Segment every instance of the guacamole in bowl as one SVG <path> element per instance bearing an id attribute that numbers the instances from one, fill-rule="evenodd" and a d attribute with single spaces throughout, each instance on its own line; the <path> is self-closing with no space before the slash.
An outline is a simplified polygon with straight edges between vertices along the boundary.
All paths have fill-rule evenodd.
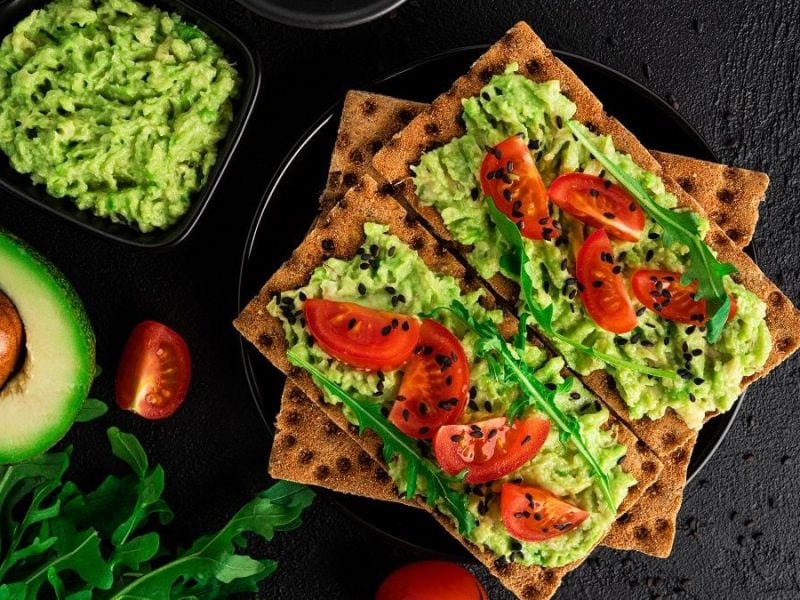
<path id="1" fill-rule="evenodd" d="M 22 19 L 0 45 L 0 147 L 12 168 L 44 187 L 50 196 L 70 200 L 80 209 L 144 233 L 168 229 L 190 210 L 194 197 L 207 182 L 219 155 L 218 145 L 226 135 L 234 117 L 232 101 L 238 95 L 242 79 L 219 45 L 200 29 L 174 14 L 130 0 L 56 0 Z"/>

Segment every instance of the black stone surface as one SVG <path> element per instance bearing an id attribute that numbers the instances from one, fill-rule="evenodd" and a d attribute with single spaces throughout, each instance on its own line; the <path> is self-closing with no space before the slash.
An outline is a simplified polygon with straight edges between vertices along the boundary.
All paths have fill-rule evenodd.
<path id="1" fill-rule="evenodd" d="M 229 1 L 195 0 L 196 4 L 250 36 L 261 52 L 264 65 L 263 93 L 240 154 L 191 240 L 164 254 L 136 252 L 99 239 L 10 198 L 0 197 L 0 224 L 22 236 L 60 266 L 83 297 L 97 333 L 99 362 L 106 370 L 96 383 L 94 395 L 113 402 L 113 375 L 122 346 L 133 325 L 148 317 L 166 322 L 185 335 L 192 350 L 195 375 L 186 406 L 172 419 L 152 424 L 114 409 L 98 423 L 76 427 L 67 440 L 76 445 L 76 478 L 96 482 L 113 464 L 104 442 L 104 428 L 112 423 L 138 434 L 154 459 L 167 471 L 167 497 L 179 515 L 168 535 L 179 544 L 222 524 L 244 502 L 269 483 L 265 468 L 269 442 L 248 392 L 239 361 L 237 336 L 229 324 L 236 313 L 237 268 L 246 230 L 264 186 L 286 151 L 312 120 L 347 89 L 405 63 L 451 47 L 493 41 L 518 19 L 527 19 L 548 43 L 595 59 L 628 74 L 673 102 L 725 161 L 770 172 L 772 183 L 756 237 L 762 267 L 796 303 L 800 303 L 800 178 L 800 136 L 798 132 L 800 27 L 800 3 L 731 1 L 630 3 L 619 0 L 570 2 L 458 0 L 412 1 L 379 21 L 345 31 L 309 32 L 269 23 Z M 796 357 L 765 381 L 755 384 L 725 443 L 687 493 L 673 555 L 668 561 L 600 549 L 581 570 L 567 577 L 559 598 L 800 598 L 800 523 L 795 506 L 800 498 L 800 452 L 797 441 L 800 364 Z M 258 551 L 280 560 L 279 570 L 267 583 L 261 597 L 281 599 L 368 599 L 389 570 L 419 557 L 354 524 L 322 497 L 307 514 L 304 528 L 278 537 Z M 495 600 L 512 598 L 480 568 L 474 568 Z"/>

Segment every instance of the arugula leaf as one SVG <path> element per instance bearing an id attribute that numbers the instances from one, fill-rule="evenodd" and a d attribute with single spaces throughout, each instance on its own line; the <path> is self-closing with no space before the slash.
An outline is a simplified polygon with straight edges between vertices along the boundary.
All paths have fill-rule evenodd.
<path id="1" fill-rule="evenodd" d="M 520 387 L 524 394 L 512 404 L 507 414 L 509 421 L 516 419 L 528 405 L 532 405 L 545 414 L 561 432 L 560 438 L 562 443 L 571 442 L 591 468 L 592 474 L 610 508 L 616 511 L 616 505 L 611 494 L 608 476 L 603 470 L 599 462 L 587 447 L 582 435 L 580 423 L 574 415 L 564 413 L 555 402 L 556 395 L 570 388 L 573 380 L 569 378 L 555 390 L 548 389 L 524 362 L 514 347 L 507 343 L 495 324 L 489 321 L 478 322 L 465 306 L 458 301 L 454 301 L 451 307 L 442 309 L 451 312 L 480 337 L 479 355 L 486 360 L 492 359 L 503 371 L 503 380 L 514 380 Z"/>
<path id="2" fill-rule="evenodd" d="M 108 405 L 100 400 L 92 398 L 87 398 L 84 403 L 75 419 L 76 422 L 88 422 L 103 416 L 108 410 Z"/>
<path id="3" fill-rule="evenodd" d="M 515 266 L 517 270 L 508 272 L 518 274 L 520 286 L 525 307 L 545 335 L 574 348 L 578 351 L 619 369 L 625 369 L 661 378 L 677 378 L 677 373 L 667 370 L 650 367 L 628 360 L 610 355 L 580 343 L 555 330 L 552 322 L 554 309 L 552 304 L 543 307 L 534 299 L 533 280 L 531 272 L 532 265 L 525 249 L 523 238 L 517 226 L 500 211 L 496 207 L 491 199 L 486 199 L 490 216 L 503 237 L 517 252 L 516 261 L 510 257 L 501 262 L 508 266 Z"/>
<path id="4" fill-rule="evenodd" d="M 679 243 L 689 247 L 689 266 L 681 278 L 681 285 L 687 285 L 696 280 L 698 288 L 695 300 L 706 299 L 709 318 L 707 325 L 709 343 L 715 343 L 721 335 L 730 309 L 730 299 L 725 289 L 723 281 L 725 276 L 737 272 L 736 267 L 729 263 L 722 263 L 713 254 L 701 236 L 699 216 L 691 211 L 680 212 L 666 208 L 657 203 L 639 182 L 625 172 L 591 142 L 585 132 L 585 127 L 573 119 L 566 123 L 573 134 L 616 180 L 631 193 L 651 218 L 662 227 L 664 232 L 663 238 L 666 245 Z"/>
<path id="5" fill-rule="evenodd" d="M 137 598 L 224 598 L 235 592 L 256 592 L 258 582 L 273 572 L 277 565 L 273 561 L 257 559 L 236 553 L 245 545 L 244 533 L 252 532 L 270 539 L 275 531 L 287 531 L 300 525 L 299 516 L 315 495 L 305 487 L 286 483 L 278 483 L 250 503 L 218 534 L 201 537 L 186 551 L 177 555 L 162 547 L 159 533 L 140 531 L 157 516 L 162 525 L 172 519 L 172 513 L 161 496 L 164 489 L 164 471 L 159 465 L 151 469 L 146 453 L 134 436 L 110 427 L 107 433 L 114 454 L 128 465 L 133 472 L 122 477 L 109 476 L 93 491 L 84 494 L 73 482 L 63 480 L 69 464 L 70 450 L 50 453 L 22 463 L 0 467 L 0 600 L 34 600 L 40 596 L 68 600 L 84 600 L 135 597 L 123 591 L 131 588 L 145 591 Z"/>
<path id="6" fill-rule="evenodd" d="M 450 514 L 456 519 L 460 533 L 467 535 L 474 529 L 475 521 L 466 506 L 466 496 L 451 487 L 462 478 L 448 476 L 432 461 L 420 455 L 415 441 L 401 432 L 384 417 L 377 403 L 360 401 L 350 395 L 318 369 L 291 350 L 287 354 L 288 359 L 292 364 L 305 370 L 313 377 L 318 385 L 342 401 L 355 414 L 361 434 L 368 429 L 379 435 L 383 443 L 383 458 L 387 464 L 396 456 L 404 457 L 407 465 L 406 497 L 410 499 L 415 495 L 418 475 L 426 482 L 426 502 L 433 507 L 440 498 Z"/>
<path id="7" fill-rule="evenodd" d="M 216 534 L 201 537 L 189 548 L 174 560 L 141 576 L 114 594 L 114 600 L 183 597 L 202 597 L 207 594 L 211 597 L 227 596 L 235 591 L 256 591 L 258 582 L 272 574 L 276 567 L 276 562 L 236 554 L 236 549 L 245 546 L 244 533 L 252 532 L 270 541 L 276 532 L 299 525 L 300 514 L 313 502 L 314 493 L 304 486 L 288 482 L 280 482 L 247 504 Z"/>

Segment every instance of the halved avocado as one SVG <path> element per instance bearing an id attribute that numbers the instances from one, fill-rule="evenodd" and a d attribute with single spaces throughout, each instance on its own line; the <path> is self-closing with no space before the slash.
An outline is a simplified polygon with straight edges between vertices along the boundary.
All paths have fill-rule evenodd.
<path id="1" fill-rule="evenodd" d="M 23 346 L 16 358 L 17 366 L 0 389 L 0 464 L 23 461 L 48 450 L 67 433 L 85 401 L 95 374 L 95 338 L 83 305 L 72 287 L 54 266 L 16 238 L 0 229 L 0 291 L 11 301 L 23 326 Z"/>

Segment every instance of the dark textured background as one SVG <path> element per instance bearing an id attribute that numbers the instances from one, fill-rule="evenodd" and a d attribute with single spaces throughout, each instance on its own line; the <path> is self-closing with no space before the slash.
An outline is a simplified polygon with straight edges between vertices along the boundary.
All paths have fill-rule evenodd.
<path id="1" fill-rule="evenodd" d="M 59 264 L 83 297 L 97 333 L 99 362 L 105 369 L 94 390 L 97 397 L 113 400 L 113 374 L 124 340 L 134 324 L 145 317 L 164 321 L 187 336 L 196 372 L 186 406 L 171 420 L 151 424 L 113 409 L 101 422 L 73 429 L 78 478 L 94 481 L 113 464 L 103 444 L 104 427 L 113 423 L 139 434 L 154 460 L 161 462 L 167 471 L 167 495 L 179 516 L 170 534 L 179 543 L 221 524 L 244 502 L 267 485 L 266 464 L 269 442 L 247 389 L 239 359 L 237 336 L 229 324 L 236 312 L 237 269 L 245 234 L 262 190 L 287 149 L 318 114 L 349 88 L 408 62 L 456 46 L 494 41 L 516 20 L 527 19 L 550 45 L 588 56 L 628 74 L 675 104 L 725 162 L 769 171 L 772 183 L 756 237 L 762 269 L 800 304 L 800 206 L 800 136 L 798 132 L 800 27 L 799 2 L 663 1 L 584 0 L 580 2 L 446 0 L 410 3 L 377 22 L 339 32 L 308 32 L 272 24 L 225 0 L 194 0 L 196 4 L 253 38 L 264 62 L 262 96 L 243 142 L 246 159 L 235 162 L 193 238 L 164 255 L 131 251 L 85 233 L 10 198 L 0 201 L 0 223 L 23 237 Z M 564 583 L 559 598 L 800 598 L 800 519 L 795 508 L 800 497 L 800 454 L 796 440 L 800 362 L 797 358 L 754 387 L 724 444 L 686 494 L 673 556 L 667 561 L 600 550 Z M 382 578 L 394 567 L 418 557 L 350 521 L 323 498 L 308 513 L 303 529 L 280 536 L 261 551 L 280 560 L 279 570 L 264 589 L 265 599 L 369 599 Z M 495 600 L 511 598 L 480 569 L 475 569 Z"/>

